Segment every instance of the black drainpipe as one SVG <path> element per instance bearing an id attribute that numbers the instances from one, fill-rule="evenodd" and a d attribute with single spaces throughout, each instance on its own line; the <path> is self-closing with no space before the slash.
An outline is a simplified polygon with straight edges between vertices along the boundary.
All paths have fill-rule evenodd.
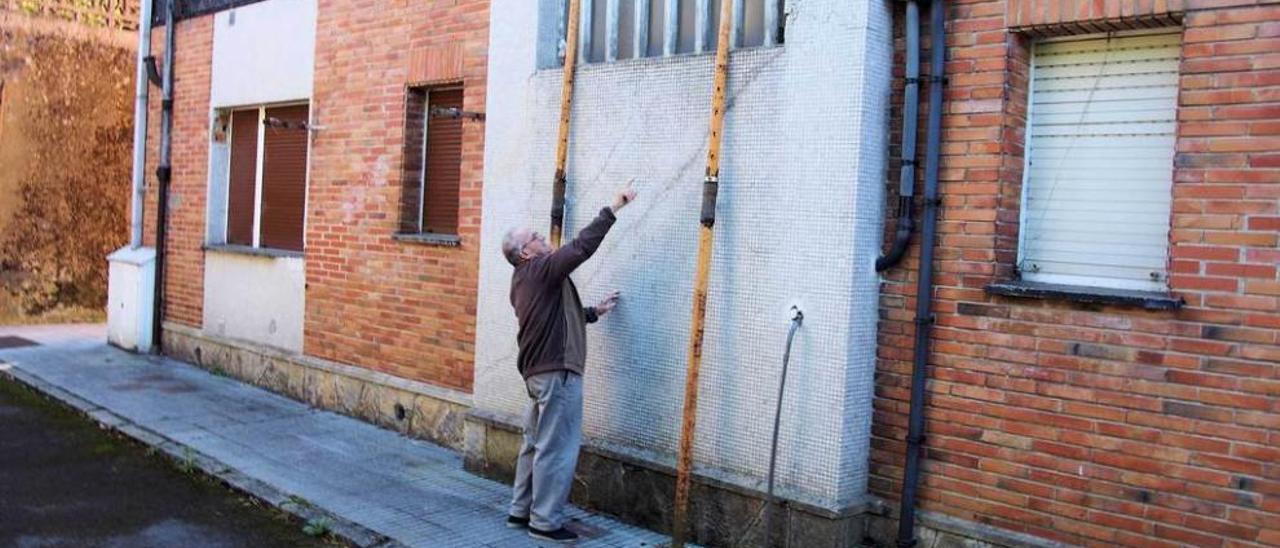
<path id="1" fill-rule="evenodd" d="M 912 202 L 914 194 L 919 98 L 919 60 L 920 56 L 919 35 L 920 28 L 918 2 L 914 0 L 908 0 L 905 10 L 906 60 L 905 82 L 903 94 L 903 130 L 901 142 L 901 162 L 898 204 L 896 216 L 897 222 L 894 240 L 889 251 L 877 259 L 875 267 L 877 272 L 882 272 L 898 264 L 904 256 L 914 227 Z"/>
<path id="2" fill-rule="evenodd" d="M 945 40 L 946 0 L 933 0 L 930 7 L 930 24 L 931 42 L 929 114 L 928 118 L 923 220 L 916 300 L 915 331 L 909 421 L 897 545 L 901 548 L 908 548 L 916 545 L 915 530 L 916 498 L 920 472 L 919 466 L 924 442 L 924 401 L 930 333 L 934 320 L 932 309 L 933 261 L 938 209 L 940 205 L 938 182 L 940 139 L 945 63 Z"/>
<path id="3" fill-rule="evenodd" d="M 174 15 L 174 0 L 165 0 L 165 46 L 163 66 L 161 134 L 159 152 L 159 163 L 156 173 L 158 184 L 157 208 L 155 281 L 153 303 L 152 349 L 157 354 L 162 353 L 162 331 L 164 296 L 164 277 L 165 269 L 168 207 L 168 193 L 171 176 L 171 134 L 173 107 L 173 76 L 175 32 Z"/>

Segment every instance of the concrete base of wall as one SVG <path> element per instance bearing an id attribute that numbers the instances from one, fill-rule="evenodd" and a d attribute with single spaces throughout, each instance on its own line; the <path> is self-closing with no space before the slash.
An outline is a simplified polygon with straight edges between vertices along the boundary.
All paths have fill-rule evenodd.
<path id="1" fill-rule="evenodd" d="M 583 447 L 571 497 L 574 504 L 613 515 L 624 521 L 669 534 L 672 520 L 671 510 L 675 486 L 676 470 L 598 447 Z M 689 521 L 694 525 L 690 541 L 710 546 L 763 546 L 765 494 L 711 478 L 695 477 L 691 495 Z M 879 509 L 877 504 L 860 504 L 835 512 L 792 501 L 781 501 L 775 512 L 775 529 L 770 546 L 791 546 L 849 548 L 864 545 L 866 533 L 866 513 Z M 499 417 L 473 410 L 466 418 L 466 453 L 463 461 L 469 471 L 499 481 L 510 482 L 514 475 L 514 465 L 521 442 L 521 433 L 513 417 Z"/>
<path id="2" fill-rule="evenodd" d="M 1046 539 L 931 512 L 917 512 L 916 538 L 918 548 L 1065 548 L 1071 546 Z M 865 546 L 879 548 L 897 547 L 896 541 L 898 522 L 896 518 L 881 513 L 877 515 L 867 515 Z"/>
<path id="3" fill-rule="evenodd" d="M 571 496 L 574 504 L 616 516 L 623 521 L 670 534 L 676 470 L 596 447 L 583 447 Z M 775 513 L 776 529 L 768 546 L 778 547 L 889 548 L 896 546 L 897 521 L 886 504 L 876 499 L 835 512 L 794 501 L 782 501 Z M 763 546 L 765 494 L 706 477 L 695 477 L 691 497 L 690 521 L 695 527 L 691 541 L 710 546 Z M 521 441 L 520 428 L 514 425 L 515 417 L 502 417 L 474 410 L 466 416 L 466 450 L 463 463 L 470 472 L 510 484 Z M 917 548 L 1066 548 L 1062 543 L 930 512 L 917 512 Z"/>
<path id="4" fill-rule="evenodd" d="M 165 353 L 171 357 L 192 363 L 216 373 L 227 375 L 320 408 L 344 414 L 414 437 L 428 440 L 458 450 L 463 450 L 463 419 L 471 406 L 470 395 L 359 368 L 286 352 L 241 341 L 210 336 L 197 329 L 174 324 L 165 324 L 163 346 Z"/>
<path id="5" fill-rule="evenodd" d="M 342 413 L 417 438 L 428 440 L 464 452 L 464 468 L 478 475 L 510 483 L 522 436 L 515 417 L 497 416 L 473 409 L 469 395 L 360 368 L 289 353 L 251 343 L 208 335 L 197 329 L 166 323 L 163 342 L 168 355 L 308 403 L 316 407 Z M 650 529 L 670 533 L 676 470 L 600 447 L 583 447 L 572 493 L 574 503 Z M 769 546 L 850 548 L 863 546 L 894 547 L 897 523 L 883 503 L 875 499 L 836 511 L 784 499 L 775 510 L 776 527 Z M 693 525 L 691 541 L 710 546 L 763 546 L 765 493 L 711 478 L 696 476 L 691 494 L 690 521 Z M 976 548 L 999 547 L 1060 548 L 1062 544 L 977 523 L 928 512 L 919 513 L 918 546 L 924 548 Z"/>

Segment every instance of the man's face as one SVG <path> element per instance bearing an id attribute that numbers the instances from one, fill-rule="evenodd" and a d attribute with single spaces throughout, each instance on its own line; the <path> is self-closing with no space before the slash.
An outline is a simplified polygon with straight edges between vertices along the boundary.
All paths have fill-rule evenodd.
<path id="1" fill-rule="evenodd" d="M 521 230 L 520 239 L 523 243 L 520 252 L 521 256 L 526 260 L 549 254 L 552 250 L 545 238 L 540 233 L 527 229 Z"/>

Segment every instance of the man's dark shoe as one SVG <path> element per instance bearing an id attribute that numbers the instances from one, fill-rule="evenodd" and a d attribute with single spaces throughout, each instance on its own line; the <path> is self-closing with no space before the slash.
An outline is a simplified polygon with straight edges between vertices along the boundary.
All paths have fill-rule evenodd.
<path id="1" fill-rule="evenodd" d="M 506 521 L 506 526 L 513 529 L 524 528 L 529 526 L 529 518 L 526 517 L 524 518 L 509 515 Z"/>
<path id="2" fill-rule="evenodd" d="M 554 531 L 543 531 L 533 527 L 529 527 L 529 536 L 536 539 L 559 543 L 571 543 L 577 541 L 579 536 L 566 528 L 562 527 Z"/>

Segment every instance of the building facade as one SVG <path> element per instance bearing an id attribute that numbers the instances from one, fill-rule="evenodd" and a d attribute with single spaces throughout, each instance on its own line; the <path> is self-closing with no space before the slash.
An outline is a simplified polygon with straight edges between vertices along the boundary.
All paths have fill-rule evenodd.
<path id="1" fill-rule="evenodd" d="M 944 85 L 933 323 L 914 318 L 919 246 L 914 238 L 902 263 L 877 274 L 875 264 L 897 222 L 893 204 L 902 154 L 905 3 L 886 0 L 735 0 L 721 181 L 694 454 L 693 539 L 712 546 L 759 542 L 781 368 L 793 307 L 805 314 L 791 350 L 777 441 L 777 492 L 786 502 L 772 544 L 804 547 L 891 543 L 902 481 L 914 329 L 931 326 L 919 519 L 921 538 L 957 537 L 999 545 L 1259 546 L 1280 544 L 1280 285 L 1276 273 L 1280 165 L 1279 5 L 1270 2 L 973 0 L 919 3 L 923 11 L 944 5 L 948 52 Z M 464 0 L 362 4 L 337 0 L 181 2 L 175 37 L 174 125 L 163 296 L 164 352 L 307 401 L 461 450 L 470 470 L 499 479 L 511 474 L 526 397 L 515 364 L 515 323 L 507 293 L 511 270 L 499 252 L 503 233 L 520 225 L 543 231 L 549 222 L 563 58 L 579 56 L 571 114 L 565 235 L 570 238 L 632 177 L 640 196 L 575 280 L 586 302 L 621 289 L 619 309 L 590 329 L 583 448 L 574 501 L 656 529 L 669 530 L 711 93 L 718 2 L 707 0 L 583 0 L 580 51 L 566 52 L 564 0 Z M 155 184 L 145 208 L 148 245 L 155 245 Z M 159 135 L 160 104 L 153 91 L 150 135 Z M 923 100 L 917 157 L 926 149 Z M 166 29 L 158 26 L 152 46 L 158 58 Z"/>
<path id="2" fill-rule="evenodd" d="M 460 444 L 462 418 L 454 411 L 467 407 L 472 379 L 483 121 L 464 114 L 484 111 L 488 17 L 488 2 L 398 3 L 373 9 L 344 2 L 274 0 L 263 2 L 179 2 L 175 28 L 173 161 L 164 280 L 164 344 L 166 352 L 250 378 L 322 405 L 393 425 L 445 443 Z M 149 166 L 156 163 L 161 101 L 152 92 Z M 156 185 L 153 179 L 146 208 L 147 244 L 154 243 Z M 164 28 L 156 28 L 153 49 L 160 58 Z"/>

